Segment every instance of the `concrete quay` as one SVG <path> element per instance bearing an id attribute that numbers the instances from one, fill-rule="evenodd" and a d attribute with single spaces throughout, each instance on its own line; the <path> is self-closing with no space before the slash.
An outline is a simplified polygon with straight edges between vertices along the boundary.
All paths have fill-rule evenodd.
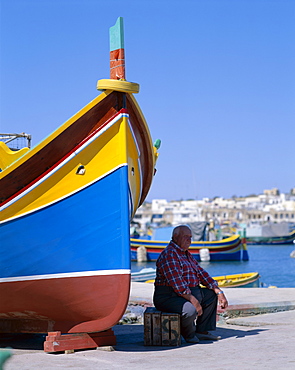
<path id="1" fill-rule="evenodd" d="M 143 345 L 143 324 L 116 325 L 114 329 L 117 339 L 117 344 L 114 348 L 107 347 L 96 350 L 90 350 L 76 351 L 71 354 L 47 354 L 43 352 L 42 346 L 43 338 L 20 337 L 15 340 L 4 344 L 12 347 L 12 356 L 4 365 L 3 370 L 65 369 L 69 368 L 74 370 L 83 369 L 165 369 L 170 367 L 176 369 L 180 368 L 193 369 L 199 368 L 222 369 L 240 369 L 244 370 L 253 369 L 295 369 L 295 363 L 295 288 L 226 288 L 224 290 L 230 305 L 226 311 L 220 312 L 221 318 L 218 323 L 216 333 L 223 338 L 217 342 L 202 341 L 198 344 L 188 344 L 183 341 L 181 347 L 147 347 Z M 133 283 L 129 302 L 130 306 L 139 307 L 152 305 L 153 284 Z M 1 346 L 3 349 L 4 343 L 1 339 Z"/>

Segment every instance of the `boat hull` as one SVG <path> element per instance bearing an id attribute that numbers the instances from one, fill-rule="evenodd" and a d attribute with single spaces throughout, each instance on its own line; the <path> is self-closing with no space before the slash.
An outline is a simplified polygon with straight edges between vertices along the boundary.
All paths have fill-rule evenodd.
<path id="1" fill-rule="evenodd" d="M 127 182 L 127 167 L 124 166 L 74 195 L 40 210 L 2 224 L 1 235 L 12 248 L 7 249 L 5 255 L 2 259 L 0 291 L 1 300 L 0 305 L 0 317 L 13 317 L 15 330 L 25 330 L 31 325 L 28 320 L 35 322 L 29 331 L 41 330 L 36 323 L 40 317 L 47 318 L 51 330 L 70 331 L 76 330 L 89 331 L 104 330 L 114 325 L 121 317 L 128 303 L 130 274 L 129 237 L 128 231 L 129 221 L 129 208 Z M 22 314 L 26 317 L 24 329 L 22 329 Z M 79 324 L 84 320 L 91 321 L 85 325 Z M 105 194 L 105 197 L 95 197 L 95 194 Z M 97 214 L 99 210 L 103 210 L 101 215 Z M 85 290 L 85 286 L 93 287 Z M 119 188 L 122 192 L 113 190 Z M 88 312 L 88 316 L 82 313 Z"/>
<path id="2" fill-rule="evenodd" d="M 239 287 L 252 288 L 256 288 L 260 287 L 259 277 L 260 279 L 259 273 L 255 272 L 256 273 L 245 273 L 237 274 L 222 276 L 215 277 L 213 278 L 217 281 L 220 288 L 225 288 L 229 287 L 230 288 Z"/>
<path id="3" fill-rule="evenodd" d="M 201 261 L 200 252 L 201 249 L 209 249 L 210 261 L 233 261 L 248 260 L 248 255 L 246 247 L 243 243 L 239 235 L 237 235 L 220 241 L 212 242 L 192 242 L 189 251 L 197 261 Z M 148 261 L 156 261 L 161 253 L 169 243 L 168 241 L 157 241 L 149 240 L 131 239 L 131 259 L 136 261 L 137 257 L 137 251 L 139 247 L 145 247 Z"/>
<path id="4" fill-rule="evenodd" d="M 246 240 L 247 240 L 247 244 L 256 245 L 280 245 L 293 244 L 295 240 L 295 230 L 288 235 L 273 237 L 247 237 Z"/>
<path id="5" fill-rule="evenodd" d="M 71 333 L 103 331 L 117 323 L 124 313 L 130 286 L 130 273 L 115 271 L 100 271 L 96 276 L 64 277 L 60 278 L 53 275 L 48 278 L 1 283 L 0 288 L 0 295 L 5 298 L 1 300 L 1 306 L 0 323 L 1 331 L 10 333 L 14 332 L 43 333 L 54 331 L 58 331 Z"/>
<path id="6" fill-rule="evenodd" d="M 154 174 L 155 154 L 147 126 L 140 110 L 132 95 L 110 91 L 106 91 L 73 117 L 37 146 L 0 173 L 1 225 L 0 241 L 3 252 L 0 257 L 0 332 L 46 332 L 51 330 L 71 333 L 104 331 L 116 324 L 122 316 L 128 303 L 130 284 L 130 220 L 147 195 Z M 123 102 L 128 109 L 122 108 Z"/>
<path id="7" fill-rule="evenodd" d="M 40 210 L 11 220 L 1 225 L 1 238 L 6 245 L 10 245 L 1 260 L 1 277 L 5 278 L 47 274 L 89 271 L 104 269 L 107 261 L 108 269 L 113 268 L 130 269 L 129 251 L 127 247 L 128 241 L 129 210 L 127 180 L 127 167 L 124 166 L 97 182 L 73 195 Z M 118 245 L 121 247 L 119 252 L 114 255 L 113 251 Z M 96 194 L 104 194 L 104 197 L 97 197 Z M 112 238 L 108 237 L 112 231 Z M 119 187 L 122 191 L 116 191 Z"/>

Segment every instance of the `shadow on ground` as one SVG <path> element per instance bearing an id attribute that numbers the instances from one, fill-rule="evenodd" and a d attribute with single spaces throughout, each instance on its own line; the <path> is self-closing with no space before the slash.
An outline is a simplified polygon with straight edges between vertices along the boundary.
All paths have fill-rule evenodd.
<path id="1" fill-rule="evenodd" d="M 34 350 L 43 350 L 43 344 L 45 340 L 47 334 L 16 334 L 12 333 L 14 334 L 0 334 L 0 348 L 11 348 L 15 349 Z"/>
<path id="2" fill-rule="evenodd" d="M 155 346 L 144 346 L 144 325 L 118 325 L 114 327 L 114 331 L 117 339 L 116 351 L 137 352 L 160 351 L 164 350 L 175 349 L 175 347 Z M 233 328 L 224 328 L 218 327 L 214 334 L 220 335 L 222 337 L 221 341 L 222 340 L 233 337 L 238 339 L 239 338 L 243 338 L 248 336 L 257 335 L 261 332 L 269 329 L 259 329 L 241 330 Z M 190 346 L 195 344 L 189 344 L 182 340 L 181 346 Z M 199 341 L 203 344 L 208 344 L 212 343 L 212 341 Z"/>
<path id="3" fill-rule="evenodd" d="M 116 351 L 135 352 L 162 351 L 163 350 L 175 349 L 175 347 L 155 346 L 144 346 L 144 326 L 139 324 L 128 324 L 124 325 L 118 325 L 113 328 L 117 340 L 117 344 L 115 347 Z M 24 350 L 39 350 L 43 351 L 43 345 L 47 334 L 0 334 L 0 348 L 8 348 Z M 218 327 L 215 333 L 221 336 L 222 340 L 233 337 L 237 338 L 243 338 L 248 336 L 257 335 L 261 332 L 268 329 L 250 329 L 242 330 L 235 328 L 230 328 Z M 182 347 L 191 345 L 182 340 Z M 201 341 L 202 344 L 209 344 L 213 341 Z"/>

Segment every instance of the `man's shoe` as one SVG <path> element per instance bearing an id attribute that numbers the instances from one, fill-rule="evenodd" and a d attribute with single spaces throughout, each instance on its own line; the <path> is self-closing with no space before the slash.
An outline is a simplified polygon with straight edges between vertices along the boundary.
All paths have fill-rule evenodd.
<path id="1" fill-rule="evenodd" d="M 199 338 L 196 336 L 195 336 L 191 338 L 185 338 L 185 341 L 188 343 L 195 343 L 193 344 L 199 343 Z"/>
<path id="2" fill-rule="evenodd" d="M 216 341 L 221 339 L 221 336 L 216 336 L 208 332 L 206 334 L 200 333 L 196 333 L 197 338 L 200 340 L 211 340 Z"/>

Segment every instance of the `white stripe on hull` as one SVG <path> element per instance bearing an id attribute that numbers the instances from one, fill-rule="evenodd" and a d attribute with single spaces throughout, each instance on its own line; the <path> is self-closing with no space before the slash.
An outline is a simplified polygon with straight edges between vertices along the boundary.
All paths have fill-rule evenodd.
<path id="1" fill-rule="evenodd" d="M 88 271 L 74 272 L 66 273 L 48 274 L 40 275 L 20 276 L 14 277 L 0 278 L 0 283 L 10 282 L 25 281 L 39 280 L 52 279 L 69 278 L 94 276 L 117 275 L 126 275 L 131 274 L 131 270 L 129 269 L 116 269 L 112 270 L 104 270 Z"/>

